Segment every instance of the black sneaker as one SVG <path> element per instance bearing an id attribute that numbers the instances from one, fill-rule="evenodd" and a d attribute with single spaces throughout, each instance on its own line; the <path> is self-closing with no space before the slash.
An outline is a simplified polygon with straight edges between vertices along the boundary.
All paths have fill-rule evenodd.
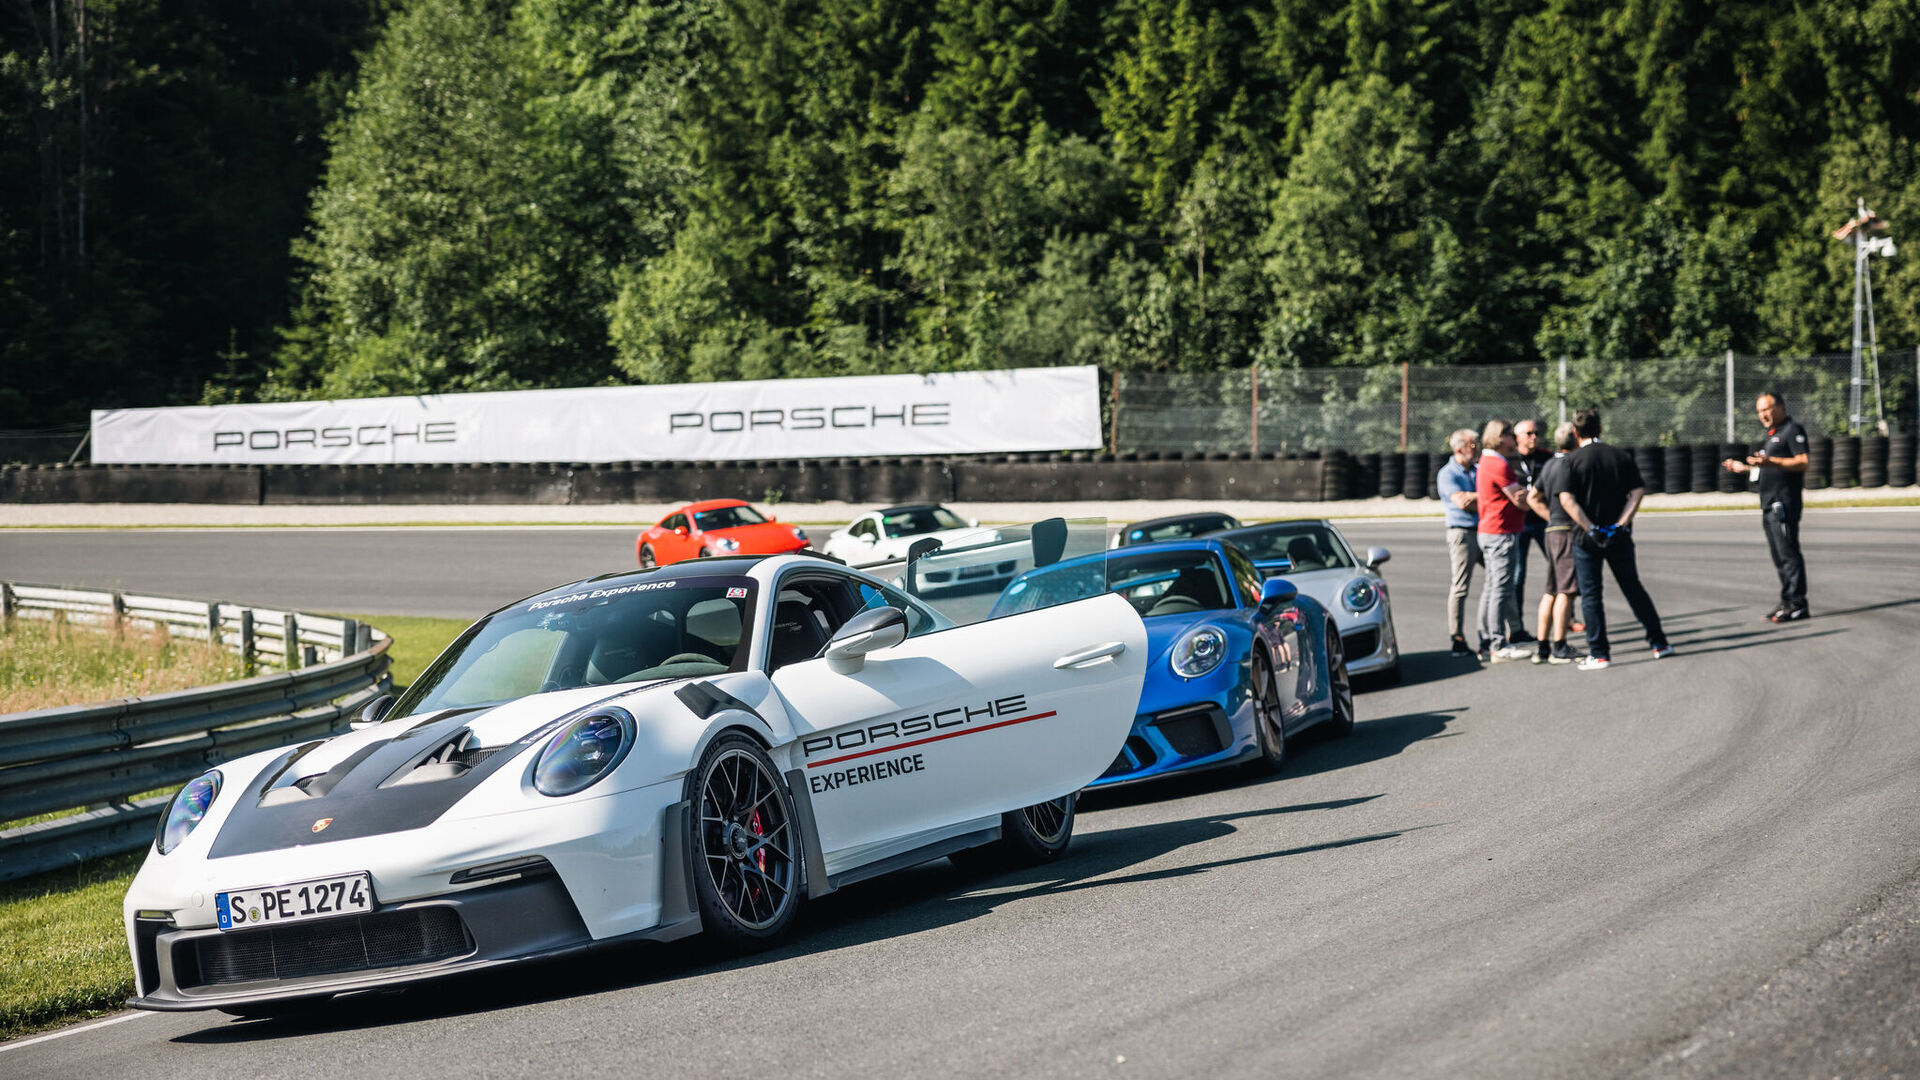
<path id="1" fill-rule="evenodd" d="M 1778 621 L 1783 622 L 1800 621 L 1810 618 L 1810 609 L 1807 605 L 1802 606 L 1786 611 Z"/>
<path id="2" fill-rule="evenodd" d="M 1548 642 L 1544 641 L 1538 641 L 1536 649 L 1531 662 L 1536 665 L 1547 663 L 1550 657 L 1550 646 Z"/>
<path id="3" fill-rule="evenodd" d="M 1452 654 L 1471 655 L 1475 652 L 1461 636 L 1454 636 L 1452 639 L 1451 650 Z"/>
<path id="4" fill-rule="evenodd" d="M 1548 657 L 1548 663 L 1555 665 L 1562 665 L 1576 662 L 1580 658 L 1570 650 L 1565 641 L 1553 643 L 1552 649 Z"/>
<path id="5" fill-rule="evenodd" d="M 1532 644 L 1538 641 L 1536 637 L 1523 630 L 1517 630 L 1510 634 L 1509 639 L 1509 644 Z"/>
<path id="6" fill-rule="evenodd" d="M 1783 621 L 1789 610 L 1786 606 L 1782 605 L 1764 616 L 1765 621 L 1776 623 Z"/>

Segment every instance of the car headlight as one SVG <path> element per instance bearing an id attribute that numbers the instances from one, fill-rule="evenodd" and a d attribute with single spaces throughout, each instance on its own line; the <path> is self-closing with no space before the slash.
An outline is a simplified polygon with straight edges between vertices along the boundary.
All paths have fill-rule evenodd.
<path id="1" fill-rule="evenodd" d="M 791 531 L 796 539 L 803 542 L 808 541 L 808 536 L 804 529 L 799 527 L 791 527 Z"/>
<path id="2" fill-rule="evenodd" d="M 217 769 L 204 774 L 187 784 L 175 795 L 162 819 L 156 842 L 159 853 L 164 855 L 177 848 L 204 818 L 218 796 L 222 783 L 222 775 Z"/>
<path id="3" fill-rule="evenodd" d="M 1359 613 L 1368 611 L 1379 602 L 1379 590 L 1373 583 L 1363 578 L 1356 578 L 1346 585 L 1342 593 L 1342 603 L 1350 612 Z"/>
<path id="4" fill-rule="evenodd" d="M 1184 677 L 1193 678 L 1204 676 L 1219 666 L 1226 657 L 1227 641 L 1225 634 L 1217 628 L 1208 626 L 1195 629 L 1184 636 L 1175 646 L 1170 655 L 1171 666 L 1176 673 Z"/>
<path id="5" fill-rule="evenodd" d="M 739 549 L 740 545 L 738 539 L 719 537 L 721 538 L 714 538 L 712 545 L 715 549 L 721 551 L 734 552 Z"/>
<path id="6" fill-rule="evenodd" d="M 537 759 L 533 773 L 533 784 L 543 794 L 556 797 L 575 794 L 594 784 L 608 774 L 623 760 L 635 741 L 636 727 L 634 719 L 626 710 L 615 707 L 601 707 L 571 721 L 549 740 Z"/>

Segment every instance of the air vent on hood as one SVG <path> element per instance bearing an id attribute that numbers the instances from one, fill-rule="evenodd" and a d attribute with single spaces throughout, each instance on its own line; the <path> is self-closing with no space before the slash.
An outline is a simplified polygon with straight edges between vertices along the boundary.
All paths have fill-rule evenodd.
<path id="1" fill-rule="evenodd" d="M 499 748 L 482 747 L 470 728 L 460 728 L 432 752 L 397 771 L 380 785 L 385 787 L 450 780 L 462 776 L 470 769 L 494 754 Z"/>

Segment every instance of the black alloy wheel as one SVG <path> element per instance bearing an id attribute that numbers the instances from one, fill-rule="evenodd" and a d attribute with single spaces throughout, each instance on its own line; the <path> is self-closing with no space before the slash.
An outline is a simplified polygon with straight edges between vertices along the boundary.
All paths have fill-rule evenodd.
<path id="1" fill-rule="evenodd" d="M 791 923 L 801 900 L 799 858 L 801 847 L 790 796 L 760 743 L 738 731 L 722 734 L 711 743 L 688 780 L 688 798 L 695 808 L 690 841 L 692 868 L 703 927 L 727 951 L 745 952 L 763 948 L 777 941 Z"/>
<path id="2" fill-rule="evenodd" d="M 642 545 L 639 554 L 639 564 L 642 569 L 655 569 L 658 565 L 656 557 L 650 545 Z"/>
<path id="3" fill-rule="evenodd" d="M 1002 836 L 997 842 L 949 854 L 949 859 L 957 866 L 968 871 L 992 871 L 1037 866 L 1057 859 L 1069 846 L 1074 826 L 1078 792 L 1002 814 Z"/>
<path id="4" fill-rule="evenodd" d="M 1249 764 L 1250 769 L 1262 775 L 1276 775 L 1284 766 L 1287 750 L 1282 703 L 1271 664 L 1266 654 L 1256 649 L 1252 665 L 1250 695 L 1254 710 L 1254 722 L 1258 754 Z"/>
<path id="5" fill-rule="evenodd" d="M 1355 724 L 1355 716 L 1351 680 L 1345 661 L 1343 641 L 1329 620 L 1327 635 L 1328 688 L 1331 701 L 1331 715 L 1325 723 L 1325 729 L 1328 735 L 1335 738 L 1342 738 L 1352 734 Z"/>

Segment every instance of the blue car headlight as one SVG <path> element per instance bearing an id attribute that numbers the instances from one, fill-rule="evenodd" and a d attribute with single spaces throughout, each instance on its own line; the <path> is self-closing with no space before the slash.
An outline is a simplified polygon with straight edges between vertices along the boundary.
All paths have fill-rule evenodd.
<path id="1" fill-rule="evenodd" d="M 1346 585 L 1342 593 L 1342 605 L 1352 612 L 1361 613 L 1371 609 L 1379 602 L 1379 590 L 1373 583 L 1363 578 L 1355 578 Z"/>
<path id="2" fill-rule="evenodd" d="M 222 774 L 215 770 L 202 775 L 186 785 L 175 795 L 162 819 L 156 842 L 159 853 L 164 855 L 177 848 L 204 818 L 218 796 L 222 783 Z"/>
<path id="3" fill-rule="evenodd" d="M 1170 654 L 1170 662 L 1175 673 L 1186 678 L 1196 678 L 1208 674 L 1222 663 L 1227 653 L 1227 640 L 1225 634 L 1216 627 L 1204 626 L 1190 631 L 1176 643 Z"/>
<path id="4" fill-rule="evenodd" d="M 635 720 L 626 710 L 615 707 L 600 707 L 572 720 L 550 739 L 541 752 L 534 766 L 533 783 L 542 794 L 555 797 L 572 795 L 589 787 L 610 773 L 624 758 L 632 747 L 636 736 Z"/>

